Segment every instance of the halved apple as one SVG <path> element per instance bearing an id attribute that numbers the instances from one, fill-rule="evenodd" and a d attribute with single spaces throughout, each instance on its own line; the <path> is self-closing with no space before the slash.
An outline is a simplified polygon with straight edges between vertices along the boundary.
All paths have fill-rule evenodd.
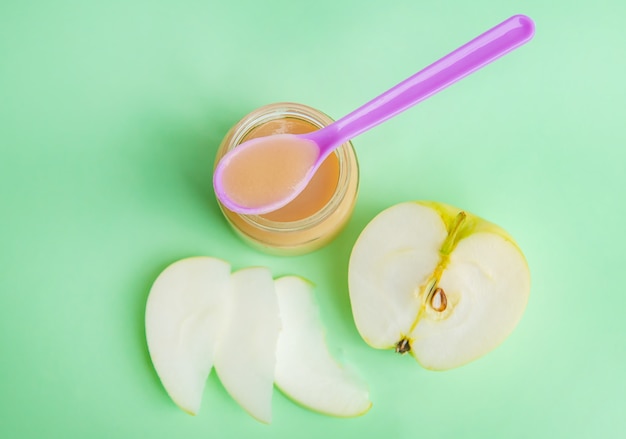
<path id="1" fill-rule="evenodd" d="M 275 382 L 278 388 L 295 401 L 306 407 L 324 414 L 341 417 L 350 417 L 362 415 L 370 409 L 371 405 L 367 385 L 354 374 L 338 364 L 330 355 L 324 339 L 324 330 L 321 322 L 317 305 L 314 299 L 312 284 L 305 279 L 295 276 L 285 276 L 274 281 L 278 300 L 282 324 L 277 346 Z"/>
<path id="2" fill-rule="evenodd" d="M 445 370 L 465 364 L 491 351 L 510 334 L 519 322 L 527 304 L 530 288 L 530 274 L 526 260 L 514 240 L 501 228 L 478 217 L 448 205 L 434 202 L 410 202 L 396 205 L 380 213 L 365 228 L 354 245 L 349 264 L 349 289 L 354 319 L 359 332 L 366 342 L 375 348 L 392 348 L 401 353 L 410 352 L 426 369 Z"/>

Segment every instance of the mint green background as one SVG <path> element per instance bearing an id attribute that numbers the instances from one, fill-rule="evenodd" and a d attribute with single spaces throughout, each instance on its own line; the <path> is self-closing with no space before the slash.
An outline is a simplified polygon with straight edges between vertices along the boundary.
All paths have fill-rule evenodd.
<path id="1" fill-rule="evenodd" d="M 624 282 L 626 155 L 624 72 L 626 68 L 623 0 L 430 2 L 420 1 L 182 1 L 122 0 L 95 1 L 1 1 L 0 6 L 0 438 L 277 438 L 362 437 L 485 438 L 623 437 L 626 433 L 626 292 Z M 144 305 L 151 283 L 166 264 L 191 255 L 211 255 L 229 260 L 235 268 L 265 264 L 277 275 L 295 273 L 314 280 L 331 351 L 369 381 L 374 408 L 362 418 L 346 420 L 325 417 L 300 408 L 275 391 L 273 424 L 268 427 L 252 419 L 228 396 L 214 374 L 209 378 L 200 414 L 193 418 L 174 407 L 150 364 L 143 328 Z M 252 109 L 275 101 L 294 101 L 314 106 L 337 118 L 514 13 L 525 13 L 536 19 L 537 35 L 530 44 L 354 141 L 361 164 L 361 191 L 354 217 L 343 234 L 326 249 L 301 257 L 282 258 L 264 255 L 246 246 L 229 230 L 216 205 L 210 185 L 212 159 L 220 139 L 234 122 Z M 426 372 L 410 358 L 368 348 L 356 332 L 348 302 L 346 268 L 350 250 L 360 231 L 375 214 L 396 202 L 428 198 L 457 205 L 502 225 L 517 239 L 528 259 L 533 277 L 531 300 L 520 326 L 501 347 L 470 365 L 445 373 Z"/>

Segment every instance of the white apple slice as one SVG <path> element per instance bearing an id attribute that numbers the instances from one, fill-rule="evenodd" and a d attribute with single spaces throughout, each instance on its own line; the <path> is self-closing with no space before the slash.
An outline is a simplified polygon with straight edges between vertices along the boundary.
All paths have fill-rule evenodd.
<path id="1" fill-rule="evenodd" d="M 366 384 L 337 363 L 329 354 L 324 338 L 324 330 L 320 320 L 318 308 L 314 300 L 312 284 L 302 278 L 294 276 L 286 276 L 276 280 L 275 284 L 282 324 L 276 351 L 276 370 L 275 383 L 280 390 L 292 399 L 304 406 L 320 413 L 341 417 L 351 417 L 363 414 L 371 407 Z"/>
<path id="2" fill-rule="evenodd" d="M 213 364 L 215 347 L 221 330 L 227 297 L 228 285 L 230 281 L 230 265 L 224 261 L 208 257 L 194 257 L 175 262 L 166 268 L 155 281 L 150 291 L 146 306 L 145 323 L 147 341 L 149 352 L 158 375 L 168 394 L 181 409 L 193 415 L 198 412 L 205 383 Z"/>
<path id="3" fill-rule="evenodd" d="M 424 367 L 435 370 L 445 370 L 465 364 L 491 351 L 511 333 L 521 318 L 527 303 L 530 287 L 530 275 L 525 258 L 513 239 L 501 228 L 478 217 L 441 203 L 415 202 L 396 205 L 382 212 L 368 224 L 354 246 L 349 265 L 349 288 L 353 313 L 358 330 L 366 342 L 377 348 L 393 348 L 402 353 L 409 351 Z"/>
<path id="4" fill-rule="evenodd" d="M 267 423 L 271 423 L 271 406 L 276 358 L 276 346 L 280 325 L 279 310 L 272 275 L 268 269 L 260 267 L 241 269 L 231 275 L 231 293 L 230 308 L 222 336 L 218 343 L 215 359 L 216 372 L 228 393 L 250 414 L 258 420 Z"/>

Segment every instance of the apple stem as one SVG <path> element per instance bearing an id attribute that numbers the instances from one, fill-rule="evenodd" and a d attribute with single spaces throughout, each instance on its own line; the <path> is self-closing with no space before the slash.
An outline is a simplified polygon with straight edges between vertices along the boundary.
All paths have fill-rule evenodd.
<path id="1" fill-rule="evenodd" d="M 441 254 L 445 255 L 449 255 L 455 247 L 458 234 L 464 223 L 467 218 L 467 214 L 463 211 L 460 211 L 455 218 L 453 222 L 447 237 L 445 241 L 440 250 Z"/>

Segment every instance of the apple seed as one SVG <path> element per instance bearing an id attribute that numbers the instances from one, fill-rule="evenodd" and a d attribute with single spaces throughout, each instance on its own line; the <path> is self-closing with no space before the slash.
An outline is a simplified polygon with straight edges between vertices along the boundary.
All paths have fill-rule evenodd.
<path id="1" fill-rule="evenodd" d="M 430 304 L 433 309 L 438 312 L 442 312 L 446 310 L 447 306 L 447 298 L 445 293 L 442 288 L 436 288 L 434 292 L 431 297 Z"/>

